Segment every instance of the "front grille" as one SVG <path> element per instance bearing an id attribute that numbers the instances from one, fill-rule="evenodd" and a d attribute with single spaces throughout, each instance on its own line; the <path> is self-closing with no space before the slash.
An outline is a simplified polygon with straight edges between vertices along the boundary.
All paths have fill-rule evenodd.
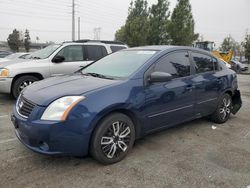
<path id="1" fill-rule="evenodd" d="M 28 118 L 31 113 L 33 109 L 36 105 L 33 103 L 29 101 L 22 96 L 20 96 L 17 102 L 17 103 L 16 107 L 19 114 L 20 115 L 26 118 Z"/>

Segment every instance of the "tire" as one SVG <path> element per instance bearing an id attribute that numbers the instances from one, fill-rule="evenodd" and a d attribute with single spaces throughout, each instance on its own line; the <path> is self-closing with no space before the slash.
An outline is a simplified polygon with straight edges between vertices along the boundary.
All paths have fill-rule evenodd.
<path id="1" fill-rule="evenodd" d="M 91 141 L 90 152 L 93 158 L 99 162 L 103 164 L 110 164 L 118 162 L 125 158 L 128 153 L 133 146 L 135 138 L 135 130 L 134 125 L 130 118 L 123 114 L 119 113 L 115 113 L 108 116 L 101 121 L 97 126 L 93 134 Z"/>
<path id="2" fill-rule="evenodd" d="M 15 81 L 13 84 L 12 90 L 11 93 L 14 98 L 17 99 L 20 93 L 24 88 L 33 83 L 35 83 L 33 82 L 40 80 L 37 77 L 29 75 L 25 75 L 27 76 L 23 76 L 19 78 L 16 80 Z"/>
<path id="3" fill-rule="evenodd" d="M 230 95 L 226 93 L 221 97 L 221 98 L 218 104 L 217 108 L 214 113 L 210 116 L 210 119 L 214 122 L 220 124 L 224 123 L 230 118 L 232 107 L 232 99 Z"/>
<path id="4" fill-rule="evenodd" d="M 241 73 L 241 69 L 239 65 L 237 65 L 236 72 L 237 73 Z"/>

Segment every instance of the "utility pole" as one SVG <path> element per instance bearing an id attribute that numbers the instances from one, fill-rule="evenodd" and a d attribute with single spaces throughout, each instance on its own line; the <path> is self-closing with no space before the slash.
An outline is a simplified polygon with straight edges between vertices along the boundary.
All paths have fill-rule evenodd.
<path id="1" fill-rule="evenodd" d="M 75 0 L 72 0 L 72 41 L 75 41 Z"/>
<path id="2" fill-rule="evenodd" d="M 97 27 L 93 29 L 94 36 L 94 40 L 100 40 L 101 27 Z"/>
<path id="3" fill-rule="evenodd" d="M 80 40 L 80 17 L 78 17 L 78 40 Z"/>

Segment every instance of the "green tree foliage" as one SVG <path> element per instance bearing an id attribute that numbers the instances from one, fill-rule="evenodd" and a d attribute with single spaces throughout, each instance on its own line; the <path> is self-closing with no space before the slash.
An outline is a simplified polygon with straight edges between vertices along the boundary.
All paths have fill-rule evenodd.
<path id="1" fill-rule="evenodd" d="M 118 30 L 116 31 L 115 36 L 115 40 L 122 41 L 120 42 L 125 42 L 126 44 L 126 39 L 125 26 L 123 26 Z"/>
<path id="2" fill-rule="evenodd" d="M 245 50 L 245 57 L 248 61 L 249 64 L 250 62 L 250 35 L 248 34 L 246 34 L 245 41 L 243 42 L 243 46 Z"/>
<path id="3" fill-rule="evenodd" d="M 167 29 L 168 29 L 170 12 L 169 11 L 169 1 L 167 0 L 158 0 L 157 4 L 152 6 L 149 10 L 149 21 L 148 36 L 147 43 L 150 45 L 156 45 L 165 44 L 169 44 L 169 37 Z"/>
<path id="4" fill-rule="evenodd" d="M 24 45 L 26 52 L 29 52 L 30 48 L 31 41 L 29 40 L 31 39 L 29 33 L 28 29 L 25 30 L 24 41 Z"/>
<path id="5" fill-rule="evenodd" d="M 116 33 L 115 38 L 126 43 L 131 47 L 135 46 L 139 46 L 146 45 L 147 43 L 148 23 L 148 14 L 147 1 L 145 0 L 135 0 L 130 3 L 129 11 L 125 26 L 121 27 Z"/>
<path id="6" fill-rule="evenodd" d="M 192 11 L 191 6 L 189 2 L 189 0 L 178 0 L 176 7 L 175 7 L 171 16 L 171 22 L 169 27 L 169 31 L 172 42 L 170 42 L 174 45 L 186 45 L 186 46 L 190 45 L 198 38 L 198 34 L 194 34 L 194 29 L 195 23 L 192 15 Z"/>
<path id="7" fill-rule="evenodd" d="M 22 44 L 22 42 L 20 38 L 20 35 L 19 30 L 18 32 L 15 28 L 11 34 L 10 33 L 7 39 L 8 44 L 11 50 L 13 50 L 15 52 L 19 52 L 19 49 Z"/>
<path id="8" fill-rule="evenodd" d="M 224 52 L 226 52 L 230 50 L 234 50 L 235 47 L 236 49 L 237 44 L 235 40 L 230 36 L 229 36 L 225 38 L 224 39 L 221 45 L 220 50 Z"/>
<path id="9" fill-rule="evenodd" d="M 148 23 L 148 14 L 147 1 L 143 0 L 135 0 L 134 3 L 132 1 L 129 8 L 129 12 L 127 20 L 125 26 L 126 40 L 128 45 L 132 47 L 135 46 L 142 46 L 147 44 Z"/>

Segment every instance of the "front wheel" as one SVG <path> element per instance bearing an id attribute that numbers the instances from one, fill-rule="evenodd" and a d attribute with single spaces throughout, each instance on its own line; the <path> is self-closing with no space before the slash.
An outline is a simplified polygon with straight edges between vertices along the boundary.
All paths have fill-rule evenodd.
<path id="1" fill-rule="evenodd" d="M 25 75 L 27 76 L 23 76 L 15 80 L 14 84 L 13 82 L 12 92 L 12 96 L 16 99 L 17 99 L 22 90 L 26 87 L 39 80 L 37 77 L 29 75 Z"/>
<path id="2" fill-rule="evenodd" d="M 232 108 L 232 99 L 230 95 L 226 93 L 221 97 L 221 98 L 218 104 L 217 108 L 213 114 L 211 116 L 212 121 L 216 123 L 223 123 L 227 121 L 230 117 Z"/>
<path id="3" fill-rule="evenodd" d="M 123 114 L 117 113 L 109 115 L 105 118 L 101 122 L 97 127 L 92 137 L 90 151 L 92 156 L 98 161 L 104 164 L 110 164 L 118 162 L 122 160 L 127 154 L 132 147 L 134 143 L 135 137 L 135 131 L 133 123 L 130 118 Z"/>

